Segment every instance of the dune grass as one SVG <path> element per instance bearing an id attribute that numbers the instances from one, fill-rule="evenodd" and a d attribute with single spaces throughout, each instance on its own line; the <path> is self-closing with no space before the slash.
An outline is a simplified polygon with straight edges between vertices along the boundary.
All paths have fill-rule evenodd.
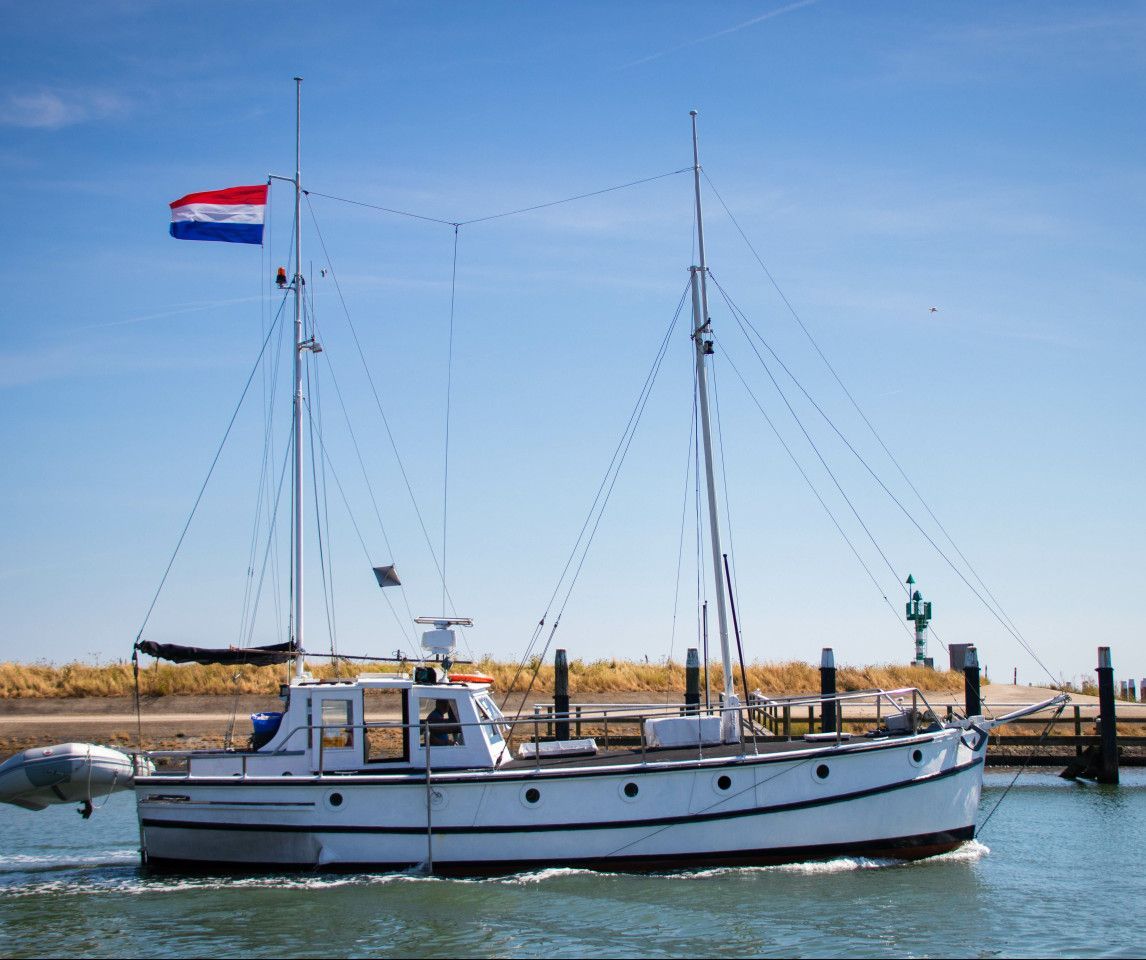
<path id="1" fill-rule="evenodd" d="M 0 663 L 0 699 L 33 698 L 70 698 L 131 696 L 134 691 L 133 668 L 129 662 L 100 665 L 73 663 L 61 665 Z M 274 695 L 287 677 L 287 667 L 177 665 L 155 661 L 140 666 L 140 691 L 144 696 L 197 695 Z M 592 661 L 572 660 L 569 664 L 570 693 L 659 693 L 685 690 L 685 667 L 674 662 L 644 663 L 613 659 Z M 962 691 L 963 675 L 945 671 L 923 670 L 907 665 L 873 665 L 839 668 L 836 681 L 841 690 L 917 686 L 926 691 Z M 819 691 L 819 668 L 806 663 L 781 663 L 753 663 L 747 667 L 749 687 L 771 696 Z M 536 670 L 533 694 L 553 693 L 554 667 L 549 663 L 538 666 L 536 659 L 521 668 L 515 663 L 500 662 L 487 657 L 472 665 L 458 666 L 456 672 L 485 674 L 493 678 L 495 690 L 525 693 Z M 313 676 L 326 679 L 378 670 L 347 662 L 324 662 L 307 665 Z M 709 665 L 712 689 L 719 689 L 723 681 L 719 663 Z M 738 668 L 735 685 L 741 686 Z"/>

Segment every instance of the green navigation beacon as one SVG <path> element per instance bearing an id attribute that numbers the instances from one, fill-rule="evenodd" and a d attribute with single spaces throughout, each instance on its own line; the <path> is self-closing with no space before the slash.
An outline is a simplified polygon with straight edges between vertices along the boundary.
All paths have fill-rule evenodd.
<path id="1" fill-rule="evenodd" d="M 927 657 L 927 646 L 926 631 L 932 616 L 932 605 L 930 601 L 925 602 L 918 590 L 912 590 L 915 583 L 914 577 L 910 573 L 906 581 L 910 598 L 906 605 L 906 619 L 914 622 L 915 630 L 915 656 L 913 664 L 920 667 L 933 665 L 933 661 Z"/>

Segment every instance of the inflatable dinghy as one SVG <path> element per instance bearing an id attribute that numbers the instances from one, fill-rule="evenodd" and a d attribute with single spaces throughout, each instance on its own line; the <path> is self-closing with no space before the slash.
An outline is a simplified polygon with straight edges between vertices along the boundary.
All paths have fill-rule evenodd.
<path id="1" fill-rule="evenodd" d="M 0 765 L 0 801 L 31 810 L 41 810 L 52 804 L 81 803 L 86 817 L 90 813 L 92 800 L 119 790 L 131 789 L 136 767 L 132 757 L 116 749 L 85 743 L 67 743 L 29 749 L 10 758 Z"/>

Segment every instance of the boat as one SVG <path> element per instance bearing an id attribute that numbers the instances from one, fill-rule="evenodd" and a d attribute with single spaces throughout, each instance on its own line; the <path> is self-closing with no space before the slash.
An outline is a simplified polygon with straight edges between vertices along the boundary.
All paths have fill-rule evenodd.
<path id="1" fill-rule="evenodd" d="M 637 731 L 635 743 L 609 744 L 607 719 L 585 709 L 577 719 L 595 735 L 554 739 L 536 715 L 505 716 L 494 699 L 489 677 L 455 671 L 456 629 L 471 625 L 466 618 L 437 616 L 416 619 L 424 626 L 422 660 L 411 672 L 362 674 L 348 679 L 321 680 L 307 674 L 303 608 L 303 354 L 320 348 L 302 324 L 301 145 L 296 154 L 294 276 L 278 282 L 294 296 L 294 369 L 293 632 L 286 644 L 243 651 L 217 651 L 219 662 L 291 663 L 294 674 L 281 690 L 282 711 L 257 715 L 250 744 L 237 749 L 147 752 L 132 777 L 144 865 L 164 870 L 422 870 L 459 875 L 493 875 L 545 867 L 640 870 L 767 864 L 848 856 L 922 858 L 951 850 L 974 838 L 989 730 L 998 721 L 979 716 L 940 715 L 917 688 L 804 697 L 787 703 L 835 711 L 863 696 L 879 705 L 878 720 L 864 734 L 835 729 L 790 740 L 769 734 L 763 717 L 776 703 L 735 687 L 722 559 L 707 381 L 707 362 L 714 349 L 709 309 L 696 111 L 691 113 L 698 262 L 690 268 L 693 349 L 706 485 L 711 558 L 724 689 L 713 703 L 634 710 L 624 719 Z M 136 652 L 215 663 L 213 651 L 138 642 Z M 393 569 L 378 568 L 380 586 Z"/>
<path id="2" fill-rule="evenodd" d="M 0 766 L 0 801 L 31 810 L 42 810 L 52 805 L 79 803 L 81 812 L 85 819 L 92 815 L 94 801 L 118 791 L 131 789 L 137 768 L 136 758 L 114 748 L 86 743 L 71 743 L 32 748 L 7 759 Z"/>

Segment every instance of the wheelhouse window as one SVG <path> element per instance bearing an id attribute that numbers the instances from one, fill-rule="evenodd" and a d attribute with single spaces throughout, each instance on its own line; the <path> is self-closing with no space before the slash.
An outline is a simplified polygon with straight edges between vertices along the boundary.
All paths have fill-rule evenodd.
<path id="1" fill-rule="evenodd" d="M 364 691 L 364 714 L 366 750 L 366 760 L 371 763 L 408 760 L 406 728 L 408 723 L 406 704 L 406 691 L 399 689 L 368 689 Z"/>
<path id="2" fill-rule="evenodd" d="M 500 711 L 488 696 L 479 696 L 475 700 L 479 718 L 483 722 L 482 729 L 491 744 L 497 744 L 503 742 L 505 731 L 501 730 L 502 724 L 498 722 L 504 719 Z"/>
<path id="3" fill-rule="evenodd" d="M 323 749 L 338 749 L 349 748 L 354 745 L 353 714 L 352 700 L 347 699 L 323 699 L 321 711 L 322 743 Z"/>
<path id="4" fill-rule="evenodd" d="M 464 745 L 464 732 L 458 718 L 458 708 L 455 700 L 447 698 L 424 698 L 419 698 L 420 729 L 421 744 L 424 749 L 428 745 L 432 748 Z"/>

